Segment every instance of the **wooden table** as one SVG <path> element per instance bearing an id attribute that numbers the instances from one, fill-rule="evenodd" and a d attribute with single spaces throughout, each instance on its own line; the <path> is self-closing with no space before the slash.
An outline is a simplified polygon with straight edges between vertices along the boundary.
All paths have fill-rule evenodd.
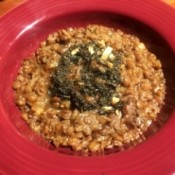
<path id="1" fill-rule="evenodd" d="M 0 15 L 2 15 L 6 13 L 11 9 L 17 5 L 25 1 L 26 0 L 0 0 Z"/>
<path id="2" fill-rule="evenodd" d="M 0 0 L 0 15 L 2 15 L 6 13 L 11 9 L 15 7 L 17 5 L 27 0 Z M 174 7 L 175 9 L 175 0 L 161 0 L 168 4 Z"/>

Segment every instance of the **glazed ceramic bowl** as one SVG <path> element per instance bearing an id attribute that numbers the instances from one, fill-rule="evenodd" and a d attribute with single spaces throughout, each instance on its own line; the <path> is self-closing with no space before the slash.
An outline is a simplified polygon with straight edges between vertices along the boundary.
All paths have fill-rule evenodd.
<path id="1" fill-rule="evenodd" d="M 132 175 L 173 175 L 175 171 L 175 115 L 174 111 L 175 107 L 175 69 L 174 71 L 175 58 L 174 54 L 175 50 L 175 10 L 160 1 L 144 0 L 143 1 L 137 0 L 129 1 L 131 0 L 71 0 L 53 0 L 47 1 L 39 0 L 33 1 L 29 0 L 8 13 L 0 19 L 0 116 L 0 174 L 5 175 L 27 175 L 32 174 L 41 175 L 50 175 L 54 174 L 67 175 Z M 152 43 L 153 46 L 152 51 L 156 53 L 162 62 L 167 82 L 167 92 L 166 103 L 160 115 L 160 122 L 155 124 L 160 130 L 143 143 L 129 150 L 117 153 L 113 152 L 107 155 L 86 157 L 51 150 L 50 145 L 44 140 L 32 132 L 20 117 L 20 113 L 14 103 L 13 96 L 12 84 L 16 76 L 22 60 L 36 50 L 40 42 L 45 39 L 48 34 L 62 28 L 79 26 L 83 26 L 94 23 L 121 28 L 127 32 L 132 33 L 137 33 L 145 42 Z M 166 121 L 164 127 L 161 126 Z"/>

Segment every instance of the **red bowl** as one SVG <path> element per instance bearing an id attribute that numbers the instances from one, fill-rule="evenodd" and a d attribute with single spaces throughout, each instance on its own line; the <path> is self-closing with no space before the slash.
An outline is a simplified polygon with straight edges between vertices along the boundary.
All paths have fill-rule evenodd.
<path id="1" fill-rule="evenodd" d="M 160 1 L 144 0 L 115 0 L 71 0 L 52 0 L 48 1 L 38 0 L 36 1 L 28 1 L 11 11 L 0 19 L 0 93 L 0 174 L 5 175 L 35 175 L 50 175 L 54 174 L 69 175 L 134 175 L 173 175 L 175 172 L 175 136 L 174 132 L 175 124 L 175 105 L 173 101 L 175 97 L 175 77 L 174 62 L 175 42 L 174 38 L 175 34 L 175 10 Z M 108 155 L 85 157 L 73 155 L 69 155 L 62 153 L 49 150 L 48 143 L 32 132 L 23 121 L 20 117 L 20 113 L 14 103 L 13 96 L 12 84 L 15 78 L 21 62 L 23 58 L 35 51 L 41 41 L 50 33 L 58 29 L 73 26 L 83 26 L 91 23 L 97 23 L 116 27 L 120 27 L 129 32 L 137 32 L 144 35 L 149 42 L 153 42 L 156 47 L 153 51 L 158 52 L 164 63 L 168 82 L 168 96 L 167 101 L 168 105 L 162 114 L 166 118 L 170 118 L 164 126 L 153 136 L 143 143 L 132 149 L 118 153 L 113 153 Z"/>

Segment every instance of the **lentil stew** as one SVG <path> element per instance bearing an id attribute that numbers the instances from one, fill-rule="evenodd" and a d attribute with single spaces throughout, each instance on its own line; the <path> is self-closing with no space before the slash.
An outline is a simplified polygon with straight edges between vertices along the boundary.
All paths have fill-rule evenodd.
<path id="1" fill-rule="evenodd" d="M 16 79 L 13 85 L 15 102 L 21 111 L 22 118 L 26 121 L 30 128 L 41 135 L 57 148 L 62 147 L 67 147 L 75 151 L 80 151 L 84 153 L 97 153 L 101 152 L 135 142 L 137 144 L 145 139 L 143 134 L 156 119 L 164 103 L 165 93 L 166 89 L 165 80 L 160 60 L 154 54 L 149 51 L 145 45 L 137 36 L 124 33 L 123 31 L 116 29 L 99 25 L 89 25 L 83 28 L 71 28 L 63 29 L 49 35 L 47 39 L 43 41 L 37 51 L 23 62 Z"/>

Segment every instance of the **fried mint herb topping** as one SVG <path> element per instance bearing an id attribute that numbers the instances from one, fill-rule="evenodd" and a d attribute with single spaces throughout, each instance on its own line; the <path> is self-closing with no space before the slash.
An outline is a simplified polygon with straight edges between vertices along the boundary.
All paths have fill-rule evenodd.
<path id="1" fill-rule="evenodd" d="M 120 69 L 122 52 L 114 52 L 110 46 L 106 46 L 105 43 L 99 42 L 88 42 L 90 43 L 79 44 L 72 46 L 64 53 L 58 66 L 55 70 L 51 78 L 51 85 L 50 90 L 52 97 L 56 96 L 66 100 L 70 100 L 72 109 L 76 109 L 75 108 L 81 111 L 85 111 L 97 109 L 100 114 L 105 113 L 111 112 L 122 107 L 122 103 L 119 99 L 116 89 L 121 84 Z"/>

